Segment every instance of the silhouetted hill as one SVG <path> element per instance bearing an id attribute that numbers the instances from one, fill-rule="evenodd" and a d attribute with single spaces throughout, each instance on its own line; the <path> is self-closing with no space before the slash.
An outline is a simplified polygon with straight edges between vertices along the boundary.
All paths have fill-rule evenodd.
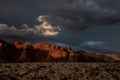
<path id="1" fill-rule="evenodd" d="M 4 40 L 0 39 L 1 44 L 2 43 L 6 43 Z"/>

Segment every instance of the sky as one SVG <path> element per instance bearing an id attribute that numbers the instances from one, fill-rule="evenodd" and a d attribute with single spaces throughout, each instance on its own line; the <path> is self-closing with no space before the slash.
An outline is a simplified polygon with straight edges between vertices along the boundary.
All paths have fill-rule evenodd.
<path id="1" fill-rule="evenodd" d="M 120 10 L 120 0 L 18 0 L 20 1 L 14 0 L 0 0 L 0 38 L 10 42 L 18 40 L 23 42 L 26 41 L 30 41 L 34 43 L 43 41 L 60 45 L 69 45 L 73 47 L 73 49 L 78 50 L 81 48 L 88 47 L 102 49 L 120 50 L 120 42 L 119 44 L 120 38 Z"/>

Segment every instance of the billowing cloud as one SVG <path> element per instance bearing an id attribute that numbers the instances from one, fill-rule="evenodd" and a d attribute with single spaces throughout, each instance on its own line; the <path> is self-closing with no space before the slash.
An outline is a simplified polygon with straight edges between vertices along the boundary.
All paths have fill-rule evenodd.
<path id="1" fill-rule="evenodd" d="M 42 23 L 39 25 L 34 25 L 34 27 L 29 27 L 28 25 L 24 24 L 22 26 L 18 27 L 13 26 L 9 26 L 6 24 L 0 24 L 0 35 L 3 39 L 5 37 L 18 38 L 27 38 L 25 39 L 29 38 L 27 39 L 33 39 L 37 37 L 48 36 L 54 36 L 58 35 L 58 34 L 61 29 L 60 30 L 59 26 L 54 27 L 46 21 L 44 19 L 43 21 L 41 17 L 41 21 L 40 19 L 38 20 Z"/>
<path id="2" fill-rule="evenodd" d="M 42 22 L 42 24 L 40 25 L 35 25 L 35 28 L 39 31 L 41 31 L 44 36 L 51 36 L 58 35 L 58 34 L 61 29 L 59 26 L 60 25 L 55 25 L 51 24 L 51 22 L 49 20 L 49 16 L 40 16 L 36 19 L 40 22 Z M 46 17 L 48 17 L 48 20 L 46 20 Z"/>
<path id="3" fill-rule="evenodd" d="M 74 21 L 73 21 L 69 19 L 55 16 L 47 15 L 42 15 L 44 16 L 40 16 L 36 19 L 40 22 L 43 22 L 43 25 L 46 24 L 54 26 L 54 29 L 56 29 L 60 30 L 62 28 L 66 29 L 64 28 L 68 26 L 69 26 L 69 27 L 74 24 Z"/>

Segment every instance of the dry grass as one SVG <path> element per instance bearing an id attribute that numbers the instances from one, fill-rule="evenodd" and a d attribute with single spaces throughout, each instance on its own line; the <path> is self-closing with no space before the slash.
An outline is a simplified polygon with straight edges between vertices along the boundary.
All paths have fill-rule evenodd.
<path id="1" fill-rule="evenodd" d="M 120 80 L 120 63 L 10 63 L 12 64 L 6 63 L 7 64 L 3 63 L 4 64 L 0 64 L 0 80 Z"/>

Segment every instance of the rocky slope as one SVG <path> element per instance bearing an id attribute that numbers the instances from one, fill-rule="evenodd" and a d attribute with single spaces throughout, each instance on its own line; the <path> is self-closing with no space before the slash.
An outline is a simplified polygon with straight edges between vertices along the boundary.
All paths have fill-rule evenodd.
<path id="1" fill-rule="evenodd" d="M 52 44 L 44 43 L 44 42 L 33 44 L 29 42 L 26 42 L 23 44 L 17 41 L 13 43 L 6 43 L 5 41 L 1 40 L 0 41 L 0 62 L 97 62 L 114 61 L 120 61 L 120 56 L 117 55 L 114 57 L 109 54 L 105 55 L 106 54 L 93 53 L 85 51 L 81 51 L 75 52 L 70 48 L 72 47 L 66 46 L 62 46 L 64 47 L 54 45 Z"/>

